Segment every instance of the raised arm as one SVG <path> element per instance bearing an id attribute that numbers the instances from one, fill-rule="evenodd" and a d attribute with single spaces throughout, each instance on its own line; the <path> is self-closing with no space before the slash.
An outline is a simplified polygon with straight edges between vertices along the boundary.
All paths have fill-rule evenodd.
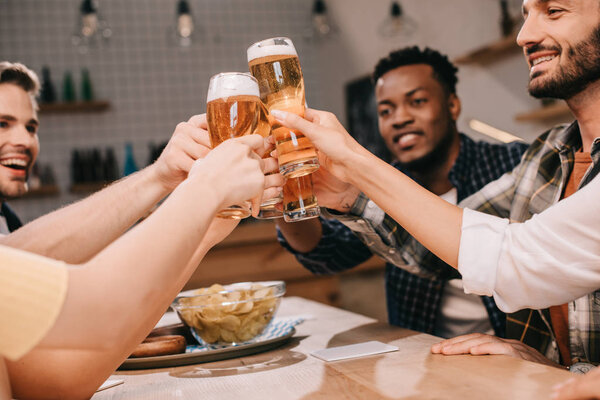
<path id="1" fill-rule="evenodd" d="M 271 114 L 287 127 L 298 129 L 311 139 L 319 151 L 319 160 L 322 166 L 339 179 L 359 189 L 408 231 L 411 235 L 444 261 L 457 269 L 462 217 L 462 209 L 452 205 L 425 189 L 397 170 L 372 154 L 354 140 L 341 126 L 334 127 L 337 120 L 333 114 L 307 109 L 306 119 L 280 111 Z"/>
<path id="2" fill-rule="evenodd" d="M 301 130 L 311 139 L 319 151 L 321 164 L 340 179 L 349 182 L 362 190 L 419 241 L 446 262 L 461 272 L 466 291 L 482 295 L 494 296 L 500 309 L 509 313 L 524 308 L 538 309 L 567 302 L 600 288 L 600 207 L 597 199 L 600 194 L 600 178 L 596 177 L 590 184 L 568 198 L 523 223 L 512 223 L 508 220 L 451 205 L 419 186 L 398 171 L 376 158 L 357 143 L 344 130 L 325 128 L 320 120 L 334 118 L 331 114 L 313 111 L 306 114 L 311 122 L 289 114 L 275 115 L 288 126 Z"/>
<path id="3" fill-rule="evenodd" d="M 89 197 L 35 220 L 9 235 L 0 239 L 1 244 L 72 263 L 79 263 L 87 261 L 121 235 L 186 178 L 187 174 L 195 160 L 204 156 L 210 146 L 208 138 L 205 115 L 192 117 L 188 122 L 180 123 L 175 130 L 167 146 L 157 161 L 144 169 L 113 184 Z"/>
<path id="4" fill-rule="evenodd" d="M 206 241 L 206 231 L 216 211 L 224 207 L 261 195 L 264 186 L 281 186 L 282 178 L 277 174 L 265 177 L 263 173 L 276 170 L 276 162 L 272 159 L 263 160 L 253 151 L 262 146 L 262 137 L 252 135 L 224 142 L 203 159 L 196 162 L 188 177 L 151 216 L 117 240 L 87 263 L 69 270 L 69 285 L 63 308 L 54 325 L 35 349 L 17 361 L 7 363 L 14 395 L 18 398 L 89 398 L 95 390 L 129 354 L 134 346 L 142 341 L 195 269 L 214 237 Z"/>

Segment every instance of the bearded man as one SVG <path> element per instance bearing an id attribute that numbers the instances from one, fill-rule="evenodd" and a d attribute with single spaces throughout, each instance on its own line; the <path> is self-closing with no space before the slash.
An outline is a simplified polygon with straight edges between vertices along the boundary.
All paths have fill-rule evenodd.
<path id="1" fill-rule="evenodd" d="M 530 70 L 529 93 L 535 97 L 550 97 L 565 100 L 576 120 L 570 124 L 554 127 L 537 138 L 525 153 L 520 163 L 513 170 L 458 204 L 463 207 L 485 212 L 519 222 L 525 221 L 575 192 L 594 178 L 600 170 L 600 36 L 600 3 L 596 0 L 523 0 L 524 23 L 516 41 L 522 47 Z M 581 372 L 585 372 L 600 362 L 600 291 L 596 291 L 570 303 L 544 310 L 524 310 L 506 316 L 506 339 L 482 333 L 475 333 L 456 337 L 435 345 L 431 351 L 443 354 L 502 354 Z M 362 218 L 362 231 L 372 232 L 368 239 L 371 243 L 377 243 L 381 252 L 396 252 L 408 234 L 387 214 L 382 220 Z M 423 258 L 415 249 L 413 260 L 424 275 L 432 272 L 423 269 Z M 548 241 L 555 240 L 552 232 L 548 232 Z M 405 265 L 395 264 L 402 269 Z"/>

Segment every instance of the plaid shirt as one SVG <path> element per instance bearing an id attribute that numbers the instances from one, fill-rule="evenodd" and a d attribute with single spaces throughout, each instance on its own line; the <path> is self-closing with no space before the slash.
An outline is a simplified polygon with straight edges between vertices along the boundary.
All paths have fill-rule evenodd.
<path id="1" fill-rule="evenodd" d="M 480 191 L 462 202 L 461 206 L 522 222 L 559 201 L 572 171 L 574 160 L 574 153 L 583 147 L 577 121 L 569 125 L 564 125 L 553 128 L 538 138 L 527 151 L 520 165 L 497 181 L 489 184 Z M 571 362 L 584 361 L 596 363 L 600 362 L 600 290 L 569 303 L 569 331 Z M 507 321 L 507 337 L 518 339 L 537 348 L 555 361 L 559 361 L 559 355 L 552 331 L 548 312 L 542 311 L 523 310 L 508 316 Z M 592 165 L 582 180 L 580 188 L 591 180 L 597 171 L 600 158 L 600 139 L 596 138 L 591 149 Z"/>
<path id="2" fill-rule="evenodd" d="M 369 212 L 375 205 L 361 194 L 349 214 L 332 216 L 338 220 L 321 218 L 323 229 L 323 236 L 315 249 L 308 253 L 295 252 L 279 233 L 280 243 L 287 249 L 308 269 L 317 274 L 331 274 L 349 269 L 365 261 L 375 253 L 386 260 L 385 283 L 389 324 L 428 333 L 434 333 L 444 287 L 448 279 L 460 277 L 457 272 L 427 250 L 403 230 L 393 219 L 385 215 L 382 221 L 369 218 Z M 522 143 L 513 143 L 500 145 L 474 141 L 461 133 L 461 143 L 458 157 L 449 174 L 449 180 L 457 190 L 458 202 L 482 188 L 487 183 L 496 179 L 519 163 L 521 156 L 528 146 Z M 492 326 L 498 336 L 504 336 L 505 316 L 496 306 L 492 297 L 481 297 L 488 312 Z"/>

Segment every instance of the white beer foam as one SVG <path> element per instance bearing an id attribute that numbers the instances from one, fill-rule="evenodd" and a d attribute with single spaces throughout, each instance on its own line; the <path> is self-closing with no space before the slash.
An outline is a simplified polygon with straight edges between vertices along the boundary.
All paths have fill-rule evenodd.
<path id="1" fill-rule="evenodd" d="M 260 97 L 260 94 L 258 85 L 254 78 L 249 74 L 245 73 L 223 73 L 215 75 L 211 80 L 212 84 L 209 84 L 207 99 L 208 102 L 221 98 L 225 98 L 233 96 L 246 95 Z M 218 76 L 218 84 L 213 79 Z"/>
<path id="2" fill-rule="evenodd" d="M 250 46 L 247 51 L 248 62 L 258 58 L 269 56 L 280 55 L 288 55 L 297 56 L 296 50 L 291 40 L 287 38 L 270 38 L 256 43 Z M 289 45 L 275 45 L 275 40 L 282 39 Z"/>

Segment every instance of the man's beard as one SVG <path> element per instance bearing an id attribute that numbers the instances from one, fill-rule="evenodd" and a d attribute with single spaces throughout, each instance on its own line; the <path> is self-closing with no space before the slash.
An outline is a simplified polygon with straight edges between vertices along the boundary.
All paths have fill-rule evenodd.
<path id="1" fill-rule="evenodd" d="M 451 145 L 455 137 L 454 133 L 449 129 L 444 136 L 429 153 L 418 159 L 404 163 L 400 162 L 399 164 L 406 170 L 416 173 L 427 173 L 437 168 L 448 160 Z"/>
<path id="2" fill-rule="evenodd" d="M 536 98 L 546 98 L 569 99 L 586 89 L 587 86 L 600 78 L 600 24 L 594 30 L 588 38 L 577 44 L 567 49 L 568 56 L 566 66 L 558 65 L 558 70 L 555 77 L 551 77 L 538 85 L 532 85 L 534 76 L 530 81 L 529 88 L 529 93 Z M 528 55 L 545 47 L 541 46 L 533 46 L 528 51 Z M 551 48 L 562 54 L 561 47 L 557 48 Z"/>

